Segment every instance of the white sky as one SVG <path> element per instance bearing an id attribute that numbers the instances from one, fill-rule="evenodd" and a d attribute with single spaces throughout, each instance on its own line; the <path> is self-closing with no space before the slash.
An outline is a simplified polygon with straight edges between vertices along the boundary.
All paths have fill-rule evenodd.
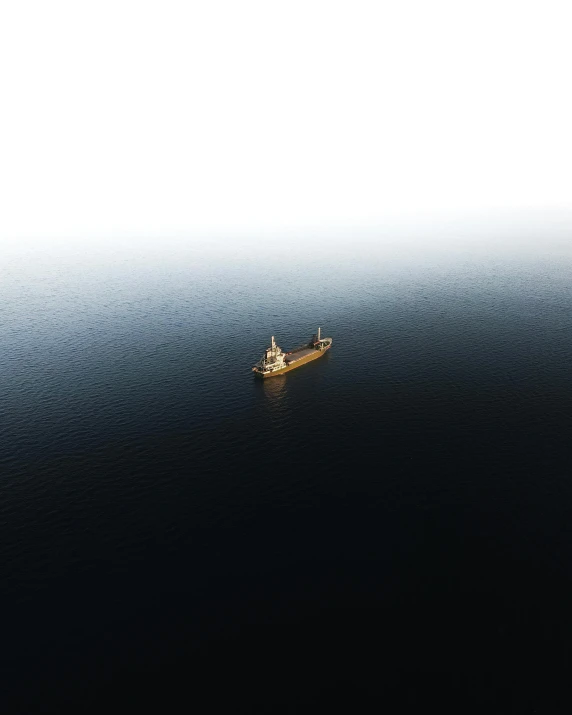
<path id="1" fill-rule="evenodd" d="M 5 0 L 0 11 L 0 238 L 138 235 L 190 235 L 213 231 L 283 230 L 295 226 L 377 225 L 392 216 L 412 216 L 426 211 L 447 212 L 572 208 L 572 2 L 402 0 L 387 2 L 205 0 L 194 2 L 108 0 L 49 1 Z"/>

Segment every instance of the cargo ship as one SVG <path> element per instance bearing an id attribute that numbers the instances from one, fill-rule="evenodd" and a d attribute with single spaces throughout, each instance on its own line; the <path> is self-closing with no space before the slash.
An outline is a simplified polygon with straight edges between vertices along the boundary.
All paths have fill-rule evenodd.
<path id="1" fill-rule="evenodd" d="M 289 352 L 284 352 L 276 344 L 273 335 L 271 339 L 271 346 L 267 348 L 264 355 L 260 360 L 252 369 L 256 377 L 266 378 L 282 374 L 297 368 L 306 363 L 323 356 L 332 345 L 332 338 L 321 338 L 321 328 L 318 328 L 318 333 L 312 336 L 312 339 L 306 344 Z"/>

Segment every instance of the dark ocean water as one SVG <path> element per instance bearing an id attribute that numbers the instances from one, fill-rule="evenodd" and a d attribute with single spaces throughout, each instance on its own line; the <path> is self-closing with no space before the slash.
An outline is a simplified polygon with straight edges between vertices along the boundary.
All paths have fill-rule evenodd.
<path id="1" fill-rule="evenodd" d="M 1 675 L 12 712 L 134 710 L 153 702 L 160 708 L 216 712 L 223 700 L 232 712 L 321 712 L 338 705 L 352 711 L 411 711 L 569 712 L 567 676 L 572 628 L 572 381 L 572 256 L 565 242 L 552 244 L 542 234 L 524 245 L 436 243 L 424 248 L 351 241 L 287 244 L 265 252 L 256 241 L 239 245 L 117 244 L 82 250 L 13 251 L 0 266 L 0 539 L 2 624 Z M 273 335 L 284 350 L 304 342 L 319 327 L 335 340 L 329 355 L 294 372 L 262 383 L 254 381 L 250 369 Z"/>

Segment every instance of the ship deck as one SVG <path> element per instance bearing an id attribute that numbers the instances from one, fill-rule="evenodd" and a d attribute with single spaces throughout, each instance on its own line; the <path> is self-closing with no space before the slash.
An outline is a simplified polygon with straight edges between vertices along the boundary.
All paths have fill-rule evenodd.
<path id="1" fill-rule="evenodd" d="M 291 363 L 299 360 L 311 354 L 317 352 L 311 348 L 307 348 L 296 351 L 290 355 L 285 355 L 285 359 L 287 363 Z"/>

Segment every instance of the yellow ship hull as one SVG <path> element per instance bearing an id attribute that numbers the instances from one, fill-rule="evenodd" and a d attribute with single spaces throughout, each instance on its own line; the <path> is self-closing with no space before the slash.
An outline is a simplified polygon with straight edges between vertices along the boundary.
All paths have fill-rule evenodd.
<path id="1" fill-rule="evenodd" d="M 275 371 L 266 373 L 262 373 L 254 369 L 254 373 L 256 377 L 264 379 L 283 374 L 292 370 L 296 369 L 302 365 L 321 357 L 329 350 L 329 346 L 323 350 L 316 350 L 312 353 L 303 357 L 291 364 L 285 367 Z"/>

